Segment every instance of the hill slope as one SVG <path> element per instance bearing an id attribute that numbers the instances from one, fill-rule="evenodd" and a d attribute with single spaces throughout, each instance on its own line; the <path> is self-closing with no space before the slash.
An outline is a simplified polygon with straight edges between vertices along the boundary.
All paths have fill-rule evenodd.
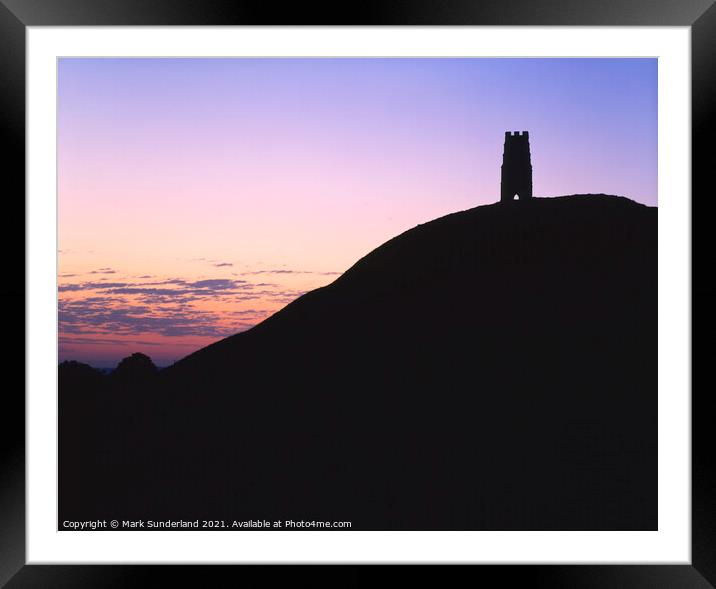
<path id="1" fill-rule="evenodd" d="M 203 349 L 163 371 L 151 390 L 110 395 L 116 405 L 106 414 L 123 415 L 127 425 L 110 438 L 101 432 L 87 433 L 104 459 L 88 457 L 103 474 L 91 482 L 67 479 L 59 515 L 73 519 L 109 503 L 131 516 L 352 520 L 354 529 L 656 529 L 657 211 L 623 198 L 587 195 L 481 207 L 438 219 L 400 235 L 364 257 L 334 283 L 305 295 L 256 327 Z"/>

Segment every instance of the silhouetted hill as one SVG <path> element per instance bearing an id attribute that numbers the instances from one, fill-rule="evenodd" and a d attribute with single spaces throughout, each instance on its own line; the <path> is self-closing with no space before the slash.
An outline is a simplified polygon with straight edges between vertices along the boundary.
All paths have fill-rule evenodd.
<path id="1" fill-rule="evenodd" d="M 68 387 L 75 388 L 89 388 L 96 387 L 102 380 L 102 373 L 89 365 L 75 361 L 64 361 L 59 364 L 58 369 L 59 376 Z"/>
<path id="2" fill-rule="evenodd" d="M 117 382 L 125 384 L 133 384 L 151 379 L 157 374 L 158 370 L 149 356 L 141 353 L 133 353 L 132 355 L 121 360 L 114 371 L 111 374 L 111 378 Z"/>
<path id="3" fill-rule="evenodd" d="M 93 453 L 112 459 L 84 459 L 100 465 L 97 477 L 71 480 L 61 487 L 60 516 L 71 519 L 107 517 L 107 504 L 128 517 L 353 520 L 353 529 L 656 529 L 657 494 L 657 211 L 620 197 L 585 195 L 485 206 L 447 216 L 406 231 L 363 258 L 331 285 L 308 293 L 256 327 L 206 347 L 161 372 L 157 385 L 134 395 L 124 410 L 112 409 L 129 421 L 114 428 L 112 437 L 97 431 Z"/>

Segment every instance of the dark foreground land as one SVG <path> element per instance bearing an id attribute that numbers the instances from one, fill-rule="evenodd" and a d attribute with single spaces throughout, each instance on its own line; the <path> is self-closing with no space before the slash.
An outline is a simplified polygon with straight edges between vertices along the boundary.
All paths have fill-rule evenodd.
<path id="1" fill-rule="evenodd" d="M 657 211 L 623 198 L 589 195 L 484 206 L 438 219 L 402 234 L 367 255 L 331 285 L 306 294 L 253 329 L 218 342 L 159 372 L 137 361 L 107 377 L 77 364 L 61 364 L 59 376 L 60 442 L 59 520 L 105 519 L 350 520 L 353 529 L 616 530 L 657 529 Z"/>

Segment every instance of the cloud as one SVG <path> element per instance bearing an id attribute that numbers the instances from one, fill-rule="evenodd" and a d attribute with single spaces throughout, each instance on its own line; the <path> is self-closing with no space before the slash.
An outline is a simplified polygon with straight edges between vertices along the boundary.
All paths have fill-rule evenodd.
<path id="1" fill-rule="evenodd" d="M 88 274 L 116 274 L 116 271 L 111 268 L 100 268 L 100 269 L 92 271 Z"/>
<path id="2" fill-rule="evenodd" d="M 251 275 L 274 274 L 302 274 L 307 272 L 297 270 L 281 269 L 264 269 L 266 270 L 261 270 L 245 272 L 242 274 Z"/>
<path id="3" fill-rule="evenodd" d="M 143 340 L 131 339 L 125 339 L 101 337 L 74 337 L 60 336 L 58 339 L 59 343 L 66 346 L 73 345 L 122 345 L 145 346 L 163 346 L 164 342 L 155 342 Z M 191 343 L 178 342 L 172 345 L 192 347 L 195 345 Z"/>
<path id="4" fill-rule="evenodd" d="M 220 279 L 206 279 L 194 281 L 188 281 L 178 278 L 175 278 L 152 282 L 106 282 L 102 280 L 58 285 L 58 291 L 63 292 L 97 291 L 117 295 L 144 295 L 179 296 L 184 295 L 211 296 L 217 293 L 224 293 L 232 291 L 238 293 L 243 290 L 255 287 L 244 280 Z"/>
<path id="5" fill-rule="evenodd" d="M 221 338 L 250 328 L 283 306 L 304 294 L 304 290 L 286 288 L 271 282 L 253 282 L 239 278 L 210 278 L 188 279 L 176 277 L 162 278 L 151 275 L 144 275 L 130 280 L 109 282 L 107 278 L 59 284 L 59 301 L 58 312 L 60 336 L 67 338 L 66 345 L 93 345 L 93 340 L 109 341 L 152 334 L 168 337 L 202 337 Z M 280 269 L 279 274 L 308 274 L 308 272 Z M 100 268 L 93 273 L 109 273 L 112 268 Z M 272 274 L 271 269 L 253 274 Z"/>
<path id="6" fill-rule="evenodd" d="M 221 262 L 213 264 L 214 267 L 233 267 L 233 263 L 225 262 Z"/>
<path id="7" fill-rule="evenodd" d="M 163 288 L 150 288 L 142 287 L 123 286 L 110 288 L 106 292 L 113 294 L 132 295 L 144 294 L 153 295 L 162 295 L 169 296 L 180 293 L 179 289 Z"/>
<path id="8" fill-rule="evenodd" d="M 155 309 L 141 305 L 123 304 L 115 300 L 110 303 L 106 300 L 102 302 L 82 299 L 77 301 L 60 301 L 58 314 L 61 334 L 77 334 L 98 335 L 102 333 L 116 335 L 137 335 L 151 333 L 172 337 L 193 335 L 198 336 L 223 337 L 235 332 L 222 325 L 220 314 L 210 311 L 202 311 L 189 307 L 179 307 L 172 309 Z"/>
<path id="9" fill-rule="evenodd" d="M 246 283 L 247 282 L 242 280 L 220 279 L 207 279 L 188 283 L 187 284 L 188 286 L 196 288 L 209 288 L 219 290 L 231 288 L 237 285 Z"/>
<path id="10" fill-rule="evenodd" d="M 339 272 L 323 272 L 304 270 L 282 269 L 263 269 L 261 270 L 257 270 L 244 272 L 241 274 L 248 275 L 252 275 L 275 274 L 281 275 L 282 274 L 298 274 L 329 275 L 339 275 L 343 273 Z"/>
<path id="11" fill-rule="evenodd" d="M 121 288 L 126 286 L 129 284 L 122 282 L 116 282 L 112 283 L 104 282 L 87 282 L 83 283 L 58 285 L 58 292 L 72 292 L 89 290 L 93 290 L 113 288 Z"/>

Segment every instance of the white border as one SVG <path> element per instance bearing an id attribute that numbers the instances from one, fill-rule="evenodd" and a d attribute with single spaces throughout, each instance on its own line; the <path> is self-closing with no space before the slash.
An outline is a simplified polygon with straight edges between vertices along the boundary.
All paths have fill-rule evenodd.
<path id="1" fill-rule="evenodd" d="M 28 27 L 27 32 L 27 138 L 27 295 L 27 563 L 328 562 L 631 563 L 690 563 L 690 27 L 651 28 L 445 27 L 332 27 L 328 28 L 214 27 L 102 27 L 60 28 Z M 305 532 L 56 532 L 56 376 L 57 356 L 56 289 L 56 60 L 58 56 L 372 56 L 659 57 L 659 128 L 659 528 L 658 532 Z"/>

